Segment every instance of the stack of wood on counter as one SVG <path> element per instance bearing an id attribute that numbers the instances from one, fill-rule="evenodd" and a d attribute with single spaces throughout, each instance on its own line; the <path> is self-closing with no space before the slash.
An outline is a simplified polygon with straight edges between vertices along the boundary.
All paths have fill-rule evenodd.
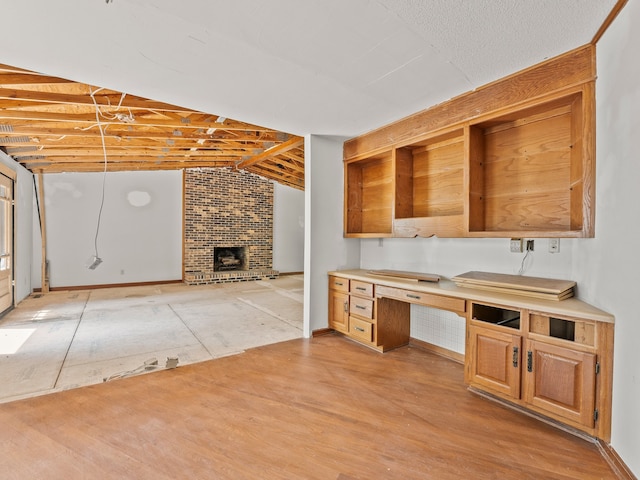
<path id="1" fill-rule="evenodd" d="M 544 299 L 560 301 L 574 296 L 574 289 L 576 282 L 567 280 L 563 280 L 485 272 L 471 271 L 452 278 L 452 280 L 458 287 L 471 288 L 530 297 Z"/>

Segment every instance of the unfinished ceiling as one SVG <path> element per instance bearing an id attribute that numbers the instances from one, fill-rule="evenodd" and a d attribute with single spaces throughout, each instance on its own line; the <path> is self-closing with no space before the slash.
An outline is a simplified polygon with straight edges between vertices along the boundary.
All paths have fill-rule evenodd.
<path id="1" fill-rule="evenodd" d="M 213 167 L 231 167 L 246 170 L 299 189 L 304 189 L 304 140 L 300 137 L 202 112 L 195 111 L 118 92 L 6 66 L 0 65 L 0 146 L 18 162 L 31 171 L 40 173 L 78 172 L 171 169 Z"/>
<path id="2" fill-rule="evenodd" d="M 126 0 L 69 0 L 63 3 L 46 0 L 30 0 L 3 4 L 1 63 L 104 88 L 94 96 L 108 115 L 131 115 L 148 126 L 147 131 L 171 133 L 172 119 L 185 134 L 206 135 L 208 129 L 218 128 L 218 116 L 250 123 L 227 120 L 224 138 L 240 150 L 216 157 L 199 143 L 201 136 L 181 144 L 178 135 L 160 138 L 147 135 L 139 153 L 152 152 L 157 166 L 161 163 L 154 150 L 180 145 L 178 154 L 192 161 L 210 155 L 208 162 L 225 162 L 249 169 L 268 164 L 270 170 L 259 173 L 284 182 L 283 169 L 293 186 L 300 187 L 302 160 L 301 143 L 277 160 L 265 160 L 265 148 L 283 145 L 285 149 L 300 141 L 294 137 L 312 134 L 351 137 L 386 124 L 549 58 L 591 42 L 611 11 L 625 2 L 613 0 L 430 0 L 273 0 L 214 1 Z M 86 91 L 62 92 L 76 96 L 58 115 L 71 113 L 85 118 L 82 129 L 96 123 L 92 100 Z M 135 127 L 126 121 L 108 126 L 107 134 Z M 29 100 L 31 109 L 51 101 L 39 94 Z M 251 141 L 249 131 L 264 139 L 244 150 L 238 146 Z M 23 101 L 5 94 L 2 110 Z M 125 134 L 108 141 L 125 143 Z M 32 125 L 44 128 L 44 123 L 31 118 Z M 77 152 L 87 146 L 82 144 L 72 147 Z M 47 94 L 59 93 L 50 85 Z M 19 87 L 3 84 L 5 90 Z M 274 130 L 260 129 L 259 124 Z"/>

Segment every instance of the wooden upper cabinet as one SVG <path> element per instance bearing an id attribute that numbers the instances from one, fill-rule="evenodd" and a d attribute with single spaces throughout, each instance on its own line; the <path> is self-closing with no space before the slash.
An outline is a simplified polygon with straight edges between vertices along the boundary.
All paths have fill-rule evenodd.
<path id="1" fill-rule="evenodd" d="M 345 222 L 344 231 L 347 236 L 354 234 L 363 237 L 369 236 L 378 237 L 392 235 L 393 204 L 394 189 L 392 152 L 387 152 L 380 155 L 375 155 L 359 161 L 345 164 Z"/>
<path id="2" fill-rule="evenodd" d="M 595 154 L 595 48 L 585 46 L 490 84 L 389 125 L 346 142 L 344 146 L 345 174 L 345 235 L 353 237 L 407 237 L 436 235 L 442 237 L 590 237 L 594 236 Z"/>

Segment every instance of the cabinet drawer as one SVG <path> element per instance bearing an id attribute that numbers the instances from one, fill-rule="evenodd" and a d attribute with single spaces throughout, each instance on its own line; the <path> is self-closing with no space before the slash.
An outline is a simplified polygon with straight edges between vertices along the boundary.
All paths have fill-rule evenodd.
<path id="1" fill-rule="evenodd" d="M 375 293 L 379 297 L 385 297 L 392 298 L 416 304 L 452 311 L 457 313 L 461 313 L 465 312 L 465 299 L 448 297 L 426 293 L 384 286 L 378 286 Z"/>
<path id="2" fill-rule="evenodd" d="M 374 301 L 372 300 L 361 298 L 355 296 L 351 296 L 349 310 L 351 314 L 356 315 L 369 319 L 373 319 L 373 309 Z"/>
<path id="3" fill-rule="evenodd" d="M 373 284 L 371 283 L 354 280 L 352 280 L 350 284 L 350 293 L 361 296 L 365 296 L 373 298 L 374 291 Z"/>
<path id="4" fill-rule="evenodd" d="M 373 324 L 364 320 L 359 319 L 354 317 L 350 317 L 349 326 L 349 334 L 354 338 L 368 342 L 373 342 Z"/>
<path id="5" fill-rule="evenodd" d="M 349 292 L 350 283 L 348 279 L 340 277 L 330 276 L 329 279 L 329 288 L 338 291 L 345 292 Z"/>

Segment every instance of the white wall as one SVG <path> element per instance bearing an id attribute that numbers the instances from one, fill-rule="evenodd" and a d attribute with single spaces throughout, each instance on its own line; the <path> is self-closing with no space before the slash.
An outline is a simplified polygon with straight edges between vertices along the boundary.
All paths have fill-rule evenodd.
<path id="1" fill-rule="evenodd" d="M 86 268 L 87 261 L 94 254 L 94 241 L 102 187 L 103 173 L 44 174 L 44 183 L 47 230 L 47 254 L 49 262 L 51 287 L 80 286 L 174 280 L 182 279 L 182 224 L 183 184 L 181 171 L 109 172 L 106 178 L 105 200 L 98 240 L 98 253 L 104 262 L 93 271 Z M 304 268 L 304 215 L 305 193 L 276 183 L 274 189 L 274 268 L 284 272 L 301 272 Z M 30 199 L 28 223 L 33 235 L 32 247 L 28 250 L 31 276 L 29 290 L 41 287 L 41 245 L 37 211 L 34 200 L 32 210 Z M 148 205 L 137 207 L 132 205 L 127 197 L 131 191 L 146 192 L 151 199 Z"/>
<path id="2" fill-rule="evenodd" d="M 302 272 L 304 268 L 304 248 L 305 192 L 276 183 L 274 183 L 273 248 L 273 268 L 281 272 Z"/>
<path id="3" fill-rule="evenodd" d="M 4 153 L 0 151 L 0 162 L 16 172 L 17 176 L 14 186 L 15 215 L 14 220 L 15 237 L 14 260 L 15 300 L 19 302 L 31 293 L 31 284 L 32 280 L 31 273 L 31 250 L 33 230 L 32 223 L 33 177 L 31 173 Z"/>
<path id="4" fill-rule="evenodd" d="M 574 251 L 573 276 L 579 283 L 581 296 L 587 301 L 615 315 L 615 329 L 612 446 L 636 475 L 640 476 L 640 326 L 637 298 L 639 285 L 640 257 L 637 250 L 640 236 L 640 203 L 638 199 L 640 180 L 640 165 L 637 142 L 640 137 L 640 64 L 636 47 L 640 44 L 638 24 L 640 17 L 640 2 L 633 1 L 628 3 L 597 45 L 598 78 L 596 83 L 597 119 L 596 237 L 593 241 L 580 243 Z"/>
<path id="5" fill-rule="evenodd" d="M 327 272 L 338 269 L 357 268 L 359 263 L 360 247 L 358 239 L 343 239 L 343 144 L 344 138 L 338 138 L 307 135 L 305 139 L 305 207 L 304 296 L 304 336 L 309 337 L 314 330 L 326 328 L 328 324 L 328 283 Z"/>
<path id="6" fill-rule="evenodd" d="M 104 262 L 92 271 L 86 267 L 88 259 L 94 254 L 94 242 L 101 197 L 103 173 L 44 174 L 44 192 L 48 258 L 51 287 L 59 287 L 178 280 L 182 279 L 182 171 L 147 171 L 143 172 L 115 172 L 106 174 L 105 198 L 98 238 L 98 255 Z M 34 243 L 34 276 L 34 286 L 40 286 L 40 244 L 38 235 Z M 130 198 L 131 192 L 142 192 L 134 195 L 148 196 L 149 204 L 135 207 L 135 198 Z"/>

